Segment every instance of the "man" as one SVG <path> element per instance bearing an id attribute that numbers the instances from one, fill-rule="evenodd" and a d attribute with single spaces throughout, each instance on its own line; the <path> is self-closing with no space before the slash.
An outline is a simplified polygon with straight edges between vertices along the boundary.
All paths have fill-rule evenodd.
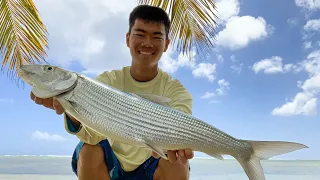
<path id="1" fill-rule="evenodd" d="M 120 180 L 124 179 L 137 180 L 185 180 L 189 178 L 189 167 L 188 160 L 194 156 L 191 150 L 168 151 L 167 154 L 169 161 L 161 158 L 160 156 L 150 150 L 129 145 L 114 141 L 105 137 L 98 135 L 94 132 L 89 130 L 90 135 L 84 130 L 79 122 L 68 114 L 65 114 L 65 127 L 68 133 L 76 135 L 81 140 L 74 152 L 72 159 L 72 168 L 80 180 Z M 144 5 L 136 7 L 130 14 L 129 23 L 129 30 L 126 36 L 126 42 L 132 57 L 132 61 L 131 66 L 109 72 L 104 72 L 95 78 L 99 81 L 105 83 L 124 91 L 129 92 L 148 93 L 167 97 L 173 100 L 169 103 L 171 107 L 190 114 L 192 110 L 192 98 L 189 92 L 182 86 L 178 80 L 174 80 L 171 76 L 164 72 L 158 67 L 158 63 L 162 55 L 167 49 L 170 43 L 168 36 L 170 25 L 170 21 L 167 14 L 160 8 Z M 64 111 L 58 102 L 52 99 L 40 99 L 36 97 L 31 92 L 31 97 L 36 103 L 55 110 L 57 114 L 62 114 Z"/>

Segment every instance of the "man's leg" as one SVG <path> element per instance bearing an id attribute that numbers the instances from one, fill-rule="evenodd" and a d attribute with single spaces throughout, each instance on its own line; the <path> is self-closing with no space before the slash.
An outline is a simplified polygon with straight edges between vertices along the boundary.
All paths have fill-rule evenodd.
<path id="1" fill-rule="evenodd" d="M 77 164 L 77 171 L 78 179 L 81 180 L 110 180 L 107 165 L 106 165 L 104 152 L 102 147 L 98 145 L 93 146 L 93 145 L 84 144 L 80 150 L 80 151 Z"/>
<path id="2" fill-rule="evenodd" d="M 160 158 L 159 162 L 154 174 L 153 179 L 156 180 L 189 180 L 189 165 L 188 163 L 184 164 L 178 161 L 174 163 L 171 163 L 170 161 Z"/>

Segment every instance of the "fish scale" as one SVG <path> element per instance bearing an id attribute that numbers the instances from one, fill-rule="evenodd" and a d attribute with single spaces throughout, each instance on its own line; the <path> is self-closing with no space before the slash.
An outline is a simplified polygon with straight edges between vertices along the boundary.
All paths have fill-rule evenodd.
<path id="1" fill-rule="evenodd" d="M 32 91 L 35 96 L 42 98 L 56 97 L 66 112 L 70 113 L 81 123 L 84 130 L 88 132 L 87 127 L 100 134 L 113 140 L 133 145 L 146 147 L 151 149 L 163 158 L 167 158 L 164 153 L 167 150 L 172 150 L 188 148 L 205 153 L 211 156 L 219 159 L 223 159 L 222 155 L 231 155 L 238 161 L 250 180 L 265 180 L 263 169 L 259 160 L 268 159 L 274 156 L 309 147 L 302 144 L 293 142 L 277 141 L 262 141 L 244 140 L 238 139 L 195 117 L 166 106 L 162 105 L 160 101 L 164 99 L 154 95 L 148 96 L 125 92 L 101 83 L 78 73 L 72 72 L 55 66 L 43 65 L 24 65 L 19 68 L 18 73 L 19 77 L 32 86 Z"/>
<path id="2" fill-rule="evenodd" d="M 172 109 L 160 106 L 160 105 L 140 99 L 127 93 L 120 93 L 111 88 L 109 90 L 101 87 L 90 81 L 82 81 L 80 79 L 77 86 L 73 91 L 73 96 L 66 99 L 72 102 L 74 107 L 78 113 L 86 118 L 94 120 L 91 117 L 97 117 L 96 125 L 100 127 L 106 127 L 102 130 L 107 131 L 111 126 L 116 131 L 126 132 L 120 135 L 131 140 L 137 140 L 146 138 L 156 144 L 167 145 L 165 148 L 171 149 L 173 146 L 174 150 L 179 145 L 181 148 L 190 147 L 198 151 L 197 147 L 215 147 L 220 146 L 229 147 L 230 143 L 237 144 L 235 138 L 231 138 L 223 133 L 211 128 L 206 124 L 188 115 L 182 114 Z M 103 124 L 103 122 L 107 122 L 110 121 L 116 121 L 116 123 L 111 123 Z M 163 140 L 161 137 L 167 138 L 167 141 Z M 88 109 L 91 109 L 88 114 Z M 213 139 L 212 137 L 218 137 Z M 171 116 L 165 115 L 170 114 Z"/>

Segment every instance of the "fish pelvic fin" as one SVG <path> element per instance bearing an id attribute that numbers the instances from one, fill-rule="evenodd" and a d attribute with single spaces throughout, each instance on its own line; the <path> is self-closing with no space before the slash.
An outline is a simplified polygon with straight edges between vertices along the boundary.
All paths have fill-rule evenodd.
<path id="1" fill-rule="evenodd" d="M 251 146 L 253 150 L 253 152 L 250 157 L 251 158 L 247 159 L 236 158 L 243 168 L 249 179 L 250 180 L 265 180 L 264 172 L 260 161 L 262 160 L 266 160 L 272 157 L 290 152 L 301 149 L 308 148 L 308 147 L 302 144 L 292 142 L 276 141 L 252 141 L 248 140 L 245 142 L 248 142 Z"/>

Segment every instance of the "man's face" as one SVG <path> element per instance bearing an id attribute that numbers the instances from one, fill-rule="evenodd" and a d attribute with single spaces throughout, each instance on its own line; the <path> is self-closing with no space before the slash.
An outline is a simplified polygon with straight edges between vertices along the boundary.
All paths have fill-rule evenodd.
<path id="1" fill-rule="evenodd" d="M 130 54 L 131 52 L 132 59 L 135 63 L 147 66 L 156 65 L 161 57 L 163 52 L 167 50 L 170 41 L 166 39 L 165 30 L 165 26 L 160 23 L 145 23 L 143 20 L 137 19 L 134 24 L 131 30 L 131 34 L 127 33 L 126 40 L 127 45 L 130 49 Z"/>

